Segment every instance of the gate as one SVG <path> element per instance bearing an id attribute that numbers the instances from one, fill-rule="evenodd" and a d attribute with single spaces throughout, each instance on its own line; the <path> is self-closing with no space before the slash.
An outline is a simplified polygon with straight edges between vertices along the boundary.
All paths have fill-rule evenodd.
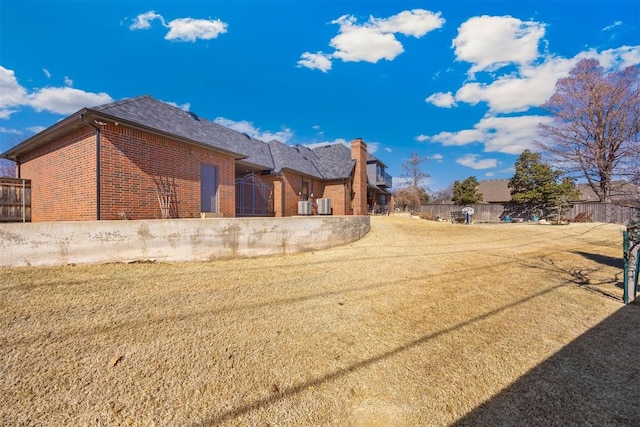
<path id="1" fill-rule="evenodd" d="M 243 177 L 236 179 L 236 216 L 273 216 L 273 188 L 269 185 L 263 182 L 258 176 L 253 173 L 249 173 Z"/>

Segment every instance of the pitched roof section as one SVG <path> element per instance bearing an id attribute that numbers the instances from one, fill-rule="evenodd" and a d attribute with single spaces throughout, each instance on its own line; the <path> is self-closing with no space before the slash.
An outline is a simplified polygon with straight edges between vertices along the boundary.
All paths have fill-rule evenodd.
<path id="1" fill-rule="evenodd" d="M 381 160 L 369 153 L 367 153 L 367 163 L 378 163 L 384 167 L 386 168 L 387 166 Z"/>
<path id="2" fill-rule="evenodd" d="M 316 155 L 318 159 L 317 166 L 325 179 L 340 179 L 350 177 L 356 162 L 351 157 L 351 150 L 346 146 L 340 143 L 316 147 L 312 150 Z"/>
<path id="3" fill-rule="evenodd" d="M 312 149 L 304 146 L 290 146 L 275 140 L 268 143 L 276 166 L 275 170 L 289 169 L 313 177 L 327 180 L 347 178 L 350 177 L 355 163 L 351 158 L 351 150 L 342 144 L 333 144 L 316 147 Z"/>
<path id="4" fill-rule="evenodd" d="M 282 143 L 276 140 L 269 142 L 269 143 L 275 166 L 275 170 L 279 172 L 283 169 L 290 169 L 315 178 L 324 178 L 313 161 L 318 159 L 314 152 L 305 146 L 290 146 Z"/>
<path id="5" fill-rule="evenodd" d="M 482 203 L 505 203 L 511 201 L 511 194 L 508 186 L 509 180 L 507 179 L 496 179 L 494 180 L 483 180 L 478 183 L 478 193 L 483 194 Z"/>
<path id="6" fill-rule="evenodd" d="M 343 144 L 329 144 L 313 148 L 287 145 L 275 140 L 267 143 L 202 118 L 194 114 L 148 96 L 129 98 L 81 110 L 17 145 L 2 155 L 16 157 L 58 137 L 71 129 L 86 126 L 81 119 L 85 114 L 99 119 L 117 121 L 125 124 L 160 133 L 231 154 L 243 163 L 264 170 L 278 171 L 288 169 L 315 178 L 327 180 L 350 178 L 356 161 L 351 158 L 351 149 Z M 372 160 L 379 161 L 374 156 L 368 156 Z"/>
<path id="7" fill-rule="evenodd" d="M 87 109 L 94 112 L 106 114 L 118 119 L 179 137 L 218 149 L 239 154 L 246 157 L 242 160 L 265 169 L 274 169 L 274 164 L 267 145 L 263 142 L 249 136 L 201 118 L 194 114 L 148 96 L 143 96 L 110 103 Z"/>

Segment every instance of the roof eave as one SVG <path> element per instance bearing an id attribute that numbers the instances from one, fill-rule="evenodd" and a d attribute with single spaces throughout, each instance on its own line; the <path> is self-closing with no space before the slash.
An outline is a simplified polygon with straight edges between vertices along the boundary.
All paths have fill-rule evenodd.
<path id="1" fill-rule="evenodd" d="M 62 135 L 67 133 L 74 129 L 65 132 L 64 130 L 79 122 L 88 109 L 84 108 L 49 127 L 46 129 L 28 138 L 0 155 L 1 158 L 6 158 L 14 161 L 18 161 L 21 154 L 37 148 L 53 139 L 59 133 Z M 84 123 L 77 128 L 84 126 Z"/>

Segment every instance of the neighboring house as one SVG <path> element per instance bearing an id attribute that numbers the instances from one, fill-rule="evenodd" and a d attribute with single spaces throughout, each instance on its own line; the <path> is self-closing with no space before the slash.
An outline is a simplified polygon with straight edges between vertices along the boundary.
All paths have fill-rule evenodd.
<path id="1" fill-rule="evenodd" d="M 392 194 L 390 190 L 392 186 L 392 177 L 386 171 L 386 165 L 372 154 L 367 154 L 367 177 L 368 181 L 367 200 L 367 204 L 370 210 L 375 211 L 382 211 L 382 209 L 391 209 L 392 199 Z"/>
<path id="2" fill-rule="evenodd" d="M 384 195 L 390 183 L 385 179 L 367 184 L 368 158 L 365 142 L 360 137 L 351 141 L 350 148 L 340 144 L 327 145 L 314 148 L 287 145 L 277 141 L 264 142 L 209 121 L 148 96 L 141 96 L 81 110 L 17 145 L 0 156 L 15 161 L 18 166 L 18 177 L 32 180 L 32 221 L 113 219 L 190 218 L 204 216 L 293 216 L 299 213 L 298 202 L 304 200 L 329 199 L 332 215 L 362 215 L 367 213 L 367 198 L 375 189 Z"/>
<path id="3" fill-rule="evenodd" d="M 478 182 L 478 193 L 482 195 L 482 200 L 478 203 L 501 204 L 505 204 L 510 202 L 511 198 L 510 188 L 508 187 L 509 179 L 496 179 L 492 180 L 483 180 Z"/>
<path id="4" fill-rule="evenodd" d="M 480 203 L 499 204 L 508 204 L 511 199 L 510 187 L 508 187 L 509 179 L 496 179 L 492 180 L 484 180 L 479 182 L 478 192 L 484 196 Z M 619 182 L 615 182 L 612 186 L 611 197 L 611 202 L 631 206 L 637 206 L 640 199 L 640 188 L 632 184 Z M 598 202 L 599 199 L 593 190 L 588 184 L 581 183 L 576 185 L 580 193 L 580 199 L 572 201 L 577 203 Z"/>

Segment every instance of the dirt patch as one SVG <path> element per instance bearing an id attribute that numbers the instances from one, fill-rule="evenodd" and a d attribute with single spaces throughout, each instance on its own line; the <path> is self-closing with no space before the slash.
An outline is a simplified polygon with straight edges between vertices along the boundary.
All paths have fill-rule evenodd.
<path id="1" fill-rule="evenodd" d="M 506 424 L 640 423 L 640 410 L 624 402 L 638 401 L 640 307 L 621 305 L 621 226 L 590 223 L 561 226 L 506 224 L 464 226 L 394 216 L 371 218 L 372 231 L 358 242 L 327 250 L 286 256 L 193 263 L 118 264 L 45 268 L 0 268 L 0 396 L 0 425 L 391 425 Z"/>

